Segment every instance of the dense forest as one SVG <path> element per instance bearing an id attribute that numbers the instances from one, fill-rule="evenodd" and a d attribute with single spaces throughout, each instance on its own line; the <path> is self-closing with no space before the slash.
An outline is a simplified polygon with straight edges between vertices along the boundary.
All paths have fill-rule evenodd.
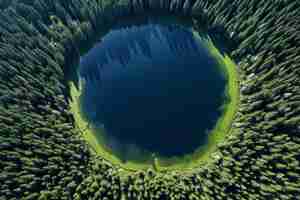
<path id="1" fill-rule="evenodd" d="M 106 200 L 115 199 L 188 199 L 192 200 L 223 199 L 282 199 L 291 200 L 300 198 L 300 12 L 300 1 L 294 0 L 118 0 L 0 0 L 0 199 L 7 200 L 37 200 L 72 199 L 79 200 L 102 199 Z M 240 107 L 232 125 L 232 133 L 223 143 L 218 145 L 218 150 L 213 154 L 210 162 L 190 171 L 169 171 L 161 173 L 152 169 L 125 173 L 119 166 L 115 166 L 92 152 L 75 127 L 74 119 L 68 105 L 69 89 L 66 83 L 73 68 L 79 61 L 81 53 L 92 47 L 102 30 L 125 16 L 159 12 L 172 15 L 183 15 L 193 18 L 195 28 L 208 29 L 214 27 L 236 44 L 228 53 L 237 62 L 240 79 Z"/>

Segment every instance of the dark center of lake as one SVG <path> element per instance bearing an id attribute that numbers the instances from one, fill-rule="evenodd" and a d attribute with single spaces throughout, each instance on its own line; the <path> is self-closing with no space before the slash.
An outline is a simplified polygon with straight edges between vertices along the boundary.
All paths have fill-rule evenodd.
<path id="1" fill-rule="evenodd" d="M 178 25 L 169 25 L 147 24 L 149 25 L 134 26 L 111 31 L 93 48 L 80 59 L 80 77 L 83 82 L 83 90 L 81 100 L 81 108 L 92 125 L 104 127 L 106 136 L 110 147 L 121 150 L 128 145 L 133 144 L 140 149 L 166 156 L 177 156 L 190 153 L 207 142 L 208 133 L 213 129 L 222 113 L 221 108 L 225 100 L 224 95 L 225 87 L 227 82 L 216 61 L 202 41 L 194 35 L 191 29 Z"/>

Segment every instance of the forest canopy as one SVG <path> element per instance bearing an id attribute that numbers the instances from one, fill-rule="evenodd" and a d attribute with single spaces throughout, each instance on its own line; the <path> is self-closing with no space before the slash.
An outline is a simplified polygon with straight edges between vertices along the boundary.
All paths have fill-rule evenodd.
<path id="1" fill-rule="evenodd" d="M 297 199 L 300 195 L 300 170 L 299 166 L 300 154 L 300 78 L 300 23 L 299 19 L 300 2 L 293 0 L 172 0 L 168 1 L 152 0 L 129 1 L 101 0 L 74 0 L 70 1 L 48 0 L 0 0 L 0 165 L 0 199 L 38 199 L 42 200 L 67 199 L 205 199 Z M 74 117 L 69 108 L 69 90 L 67 82 L 73 67 L 79 61 L 80 55 L 90 49 L 104 30 L 125 16 L 137 16 L 147 12 L 159 12 L 169 15 L 182 15 L 193 19 L 195 27 L 219 33 L 234 43 L 228 50 L 228 55 L 237 63 L 240 80 L 240 105 L 235 119 L 232 125 L 232 133 L 224 142 L 220 143 L 207 164 L 199 166 L 188 172 L 174 171 L 158 172 L 152 169 L 125 173 L 123 169 L 94 154 L 75 126 Z"/>

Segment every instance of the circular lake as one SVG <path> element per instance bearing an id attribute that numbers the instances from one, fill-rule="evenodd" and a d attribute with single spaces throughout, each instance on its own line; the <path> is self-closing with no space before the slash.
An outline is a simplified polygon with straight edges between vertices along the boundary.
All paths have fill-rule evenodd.
<path id="1" fill-rule="evenodd" d="M 227 83 L 224 73 L 208 49 L 202 42 L 199 35 L 195 35 L 192 30 L 184 26 L 171 25 L 148 24 L 114 30 L 105 35 L 97 45 L 81 58 L 80 63 L 79 74 L 83 84 L 81 99 L 81 108 L 91 125 L 101 127 L 105 129 L 106 144 L 114 151 L 119 152 L 145 151 L 164 156 L 179 156 L 193 152 L 207 142 L 208 135 L 215 125 L 222 112 L 221 108 L 225 101 L 225 88 Z"/>

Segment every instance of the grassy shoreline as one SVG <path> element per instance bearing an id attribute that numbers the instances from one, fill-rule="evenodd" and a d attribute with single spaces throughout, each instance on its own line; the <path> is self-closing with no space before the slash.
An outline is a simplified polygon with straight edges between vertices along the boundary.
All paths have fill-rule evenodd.
<path id="1" fill-rule="evenodd" d="M 231 124 L 233 120 L 239 104 L 239 85 L 238 83 L 239 79 L 235 64 L 226 54 L 224 57 L 214 45 L 210 38 L 205 39 L 199 38 L 206 45 L 214 59 L 216 59 L 219 67 L 227 78 L 228 84 L 226 88 L 226 101 L 222 108 L 223 112 L 216 124 L 214 128 L 209 134 L 207 144 L 197 149 L 192 153 L 179 157 L 164 158 L 159 156 L 154 158 L 148 155 L 149 157 L 149 162 L 140 162 L 132 160 L 127 161 L 124 163 L 121 159 L 116 156 L 112 150 L 106 147 L 105 143 L 105 139 L 102 135 L 100 129 L 90 126 L 87 120 L 80 110 L 80 103 L 81 87 L 77 90 L 74 84 L 70 81 L 70 92 L 72 99 L 70 102 L 70 109 L 73 114 L 78 128 L 82 134 L 84 139 L 88 142 L 94 152 L 110 162 L 128 171 L 144 170 L 150 168 L 154 168 L 158 171 L 173 170 L 188 170 L 197 167 L 203 163 L 208 163 L 213 152 L 216 151 L 218 143 L 224 141 L 225 137 L 230 134 Z"/>
<path id="2" fill-rule="evenodd" d="M 70 105 L 70 109 L 74 116 L 77 128 L 80 132 L 83 138 L 87 141 L 90 146 L 92 151 L 98 155 L 102 156 L 105 160 L 107 160 L 113 164 L 121 167 L 125 169 L 130 171 L 138 169 L 147 169 L 149 168 L 149 164 L 138 163 L 138 164 L 133 163 L 129 162 L 125 164 L 126 163 L 122 163 L 121 159 L 120 159 L 114 155 L 112 151 L 108 148 L 106 148 L 104 138 L 101 133 L 99 134 L 100 129 L 96 129 L 96 128 L 91 126 L 86 118 L 82 113 L 80 108 L 80 104 L 81 86 L 79 86 L 79 89 L 76 88 L 73 82 L 69 82 L 70 88 L 70 93 L 72 98 L 69 105 Z"/>
<path id="3" fill-rule="evenodd" d="M 177 158 L 172 158 L 164 159 L 160 164 L 160 170 L 182 170 L 194 168 L 198 166 L 203 163 L 208 163 L 211 156 L 217 149 L 217 144 L 223 141 L 230 134 L 231 128 L 232 123 L 236 113 L 239 106 L 239 80 L 238 73 L 236 70 L 236 64 L 232 61 L 228 55 L 223 56 L 215 46 L 210 38 L 204 39 L 200 38 L 208 48 L 212 56 L 217 60 L 219 68 L 224 74 L 227 78 L 228 84 L 225 91 L 227 100 L 223 106 L 223 111 L 222 115 L 217 122 L 213 130 L 209 133 L 208 138 L 208 142 L 203 146 L 199 148 L 194 152 L 190 154 Z"/>

